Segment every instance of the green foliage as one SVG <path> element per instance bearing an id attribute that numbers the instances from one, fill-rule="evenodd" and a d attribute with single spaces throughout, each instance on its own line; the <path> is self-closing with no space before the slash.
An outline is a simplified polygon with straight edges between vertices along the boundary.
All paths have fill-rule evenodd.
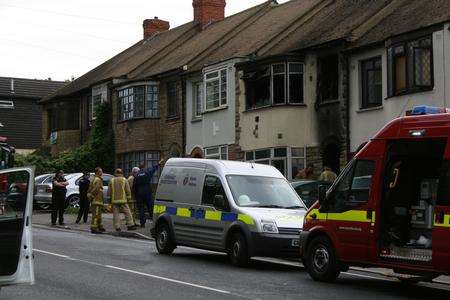
<path id="1" fill-rule="evenodd" d="M 63 170 L 67 173 L 88 171 L 92 172 L 98 166 L 102 167 L 107 172 L 112 172 L 114 168 L 114 157 L 115 153 L 114 146 L 114 138 L 111 123 L 111 110 L 108 104 L 103 104 L 96 107 L 96 118 L 92 133 L 88 141 L 81 146 L 71 151 L 63 153 L 55 157 L 50 157 L 39 154 L 33 154 L 25 156 L 16 155 L 15 162 L 15 166 L 27 166 L 32 165 L 36 167 L 36 175 L 47 173 L 53 173 L 59 170 Z"/>

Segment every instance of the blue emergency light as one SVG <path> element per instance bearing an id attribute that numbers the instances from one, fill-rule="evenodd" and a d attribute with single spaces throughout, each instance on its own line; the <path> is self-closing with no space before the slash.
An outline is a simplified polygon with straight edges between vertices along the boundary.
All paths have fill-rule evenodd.
<path id="1" fill-rule="evenodd" d="M 422 115 L 439 114 L 446 113 L 450 112 L 450 110 L 446 108 L 444 108 L 429 106 L 424 105 L 422 106 L 417 106 L 412 109 L 411 114 L 412 115 Z"/>

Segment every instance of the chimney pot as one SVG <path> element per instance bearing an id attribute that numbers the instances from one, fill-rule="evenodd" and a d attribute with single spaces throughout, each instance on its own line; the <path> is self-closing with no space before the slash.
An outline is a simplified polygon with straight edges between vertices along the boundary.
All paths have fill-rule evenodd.
<path id="1" fill-rule="evenodd" d="M 144 39 L 145 39 L 154 35 L 158 33 L 166 31 L 170 29 L 170 23 L 167 21 L 161 20 L 157 17 L 154 17 L 154 19 L 147 19 L 143 21 L 143 29 Z"/>
<path id="2" fill-rule="evenodd" d="M 202 29 L 214 22 L 221 21 L 225 18 L 225 12 L 226 0 L 193 0 L 194 16 L 194 23 L 200 24 Z"/>

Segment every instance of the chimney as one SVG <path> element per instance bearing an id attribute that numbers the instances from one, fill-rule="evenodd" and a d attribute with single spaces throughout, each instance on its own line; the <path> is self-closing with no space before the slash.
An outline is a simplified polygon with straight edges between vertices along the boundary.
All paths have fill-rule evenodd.
<path id="1" fill-rule="evenodd" d="M 193 0 L 194 16 L 194 22 L 200 24 L 203 29 L 210 24 L 214 22 L 220 21 L 224 19 L 225 15 L 225 11 L 226 1 L 224 0 Z"/>
<path id="2" fill-rule="evenodd" d="M 144 35 L 144 39 L 145 39 L 154 35 L 158 33 L 166 31 L 170 29 L 170 23 L 166 21 L 161 20 L 157 17 L 153 18 L 155 19 L 148 19 L 144 20 L 143 25 Z"/>

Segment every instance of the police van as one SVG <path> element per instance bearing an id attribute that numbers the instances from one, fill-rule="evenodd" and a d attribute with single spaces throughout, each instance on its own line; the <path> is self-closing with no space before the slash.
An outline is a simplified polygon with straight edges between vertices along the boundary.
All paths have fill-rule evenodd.
<path id="1" fill-rule="evenodd" d="M 274 167 L 258 164 L 242 162 L 195 159 L 169 159 L 161 174 L 156 194 L 152 230 L 152 235 L 155 239 L 158 252 L 162 254 L 171 254 L 176 247 L 180 245 L 228 253 L 233 265 L 242 266 L 246 265 L 252 256 L 287 257 L 299 255 L 299 235 L 306 209 L 302 201 L 282 174 Z"/>

